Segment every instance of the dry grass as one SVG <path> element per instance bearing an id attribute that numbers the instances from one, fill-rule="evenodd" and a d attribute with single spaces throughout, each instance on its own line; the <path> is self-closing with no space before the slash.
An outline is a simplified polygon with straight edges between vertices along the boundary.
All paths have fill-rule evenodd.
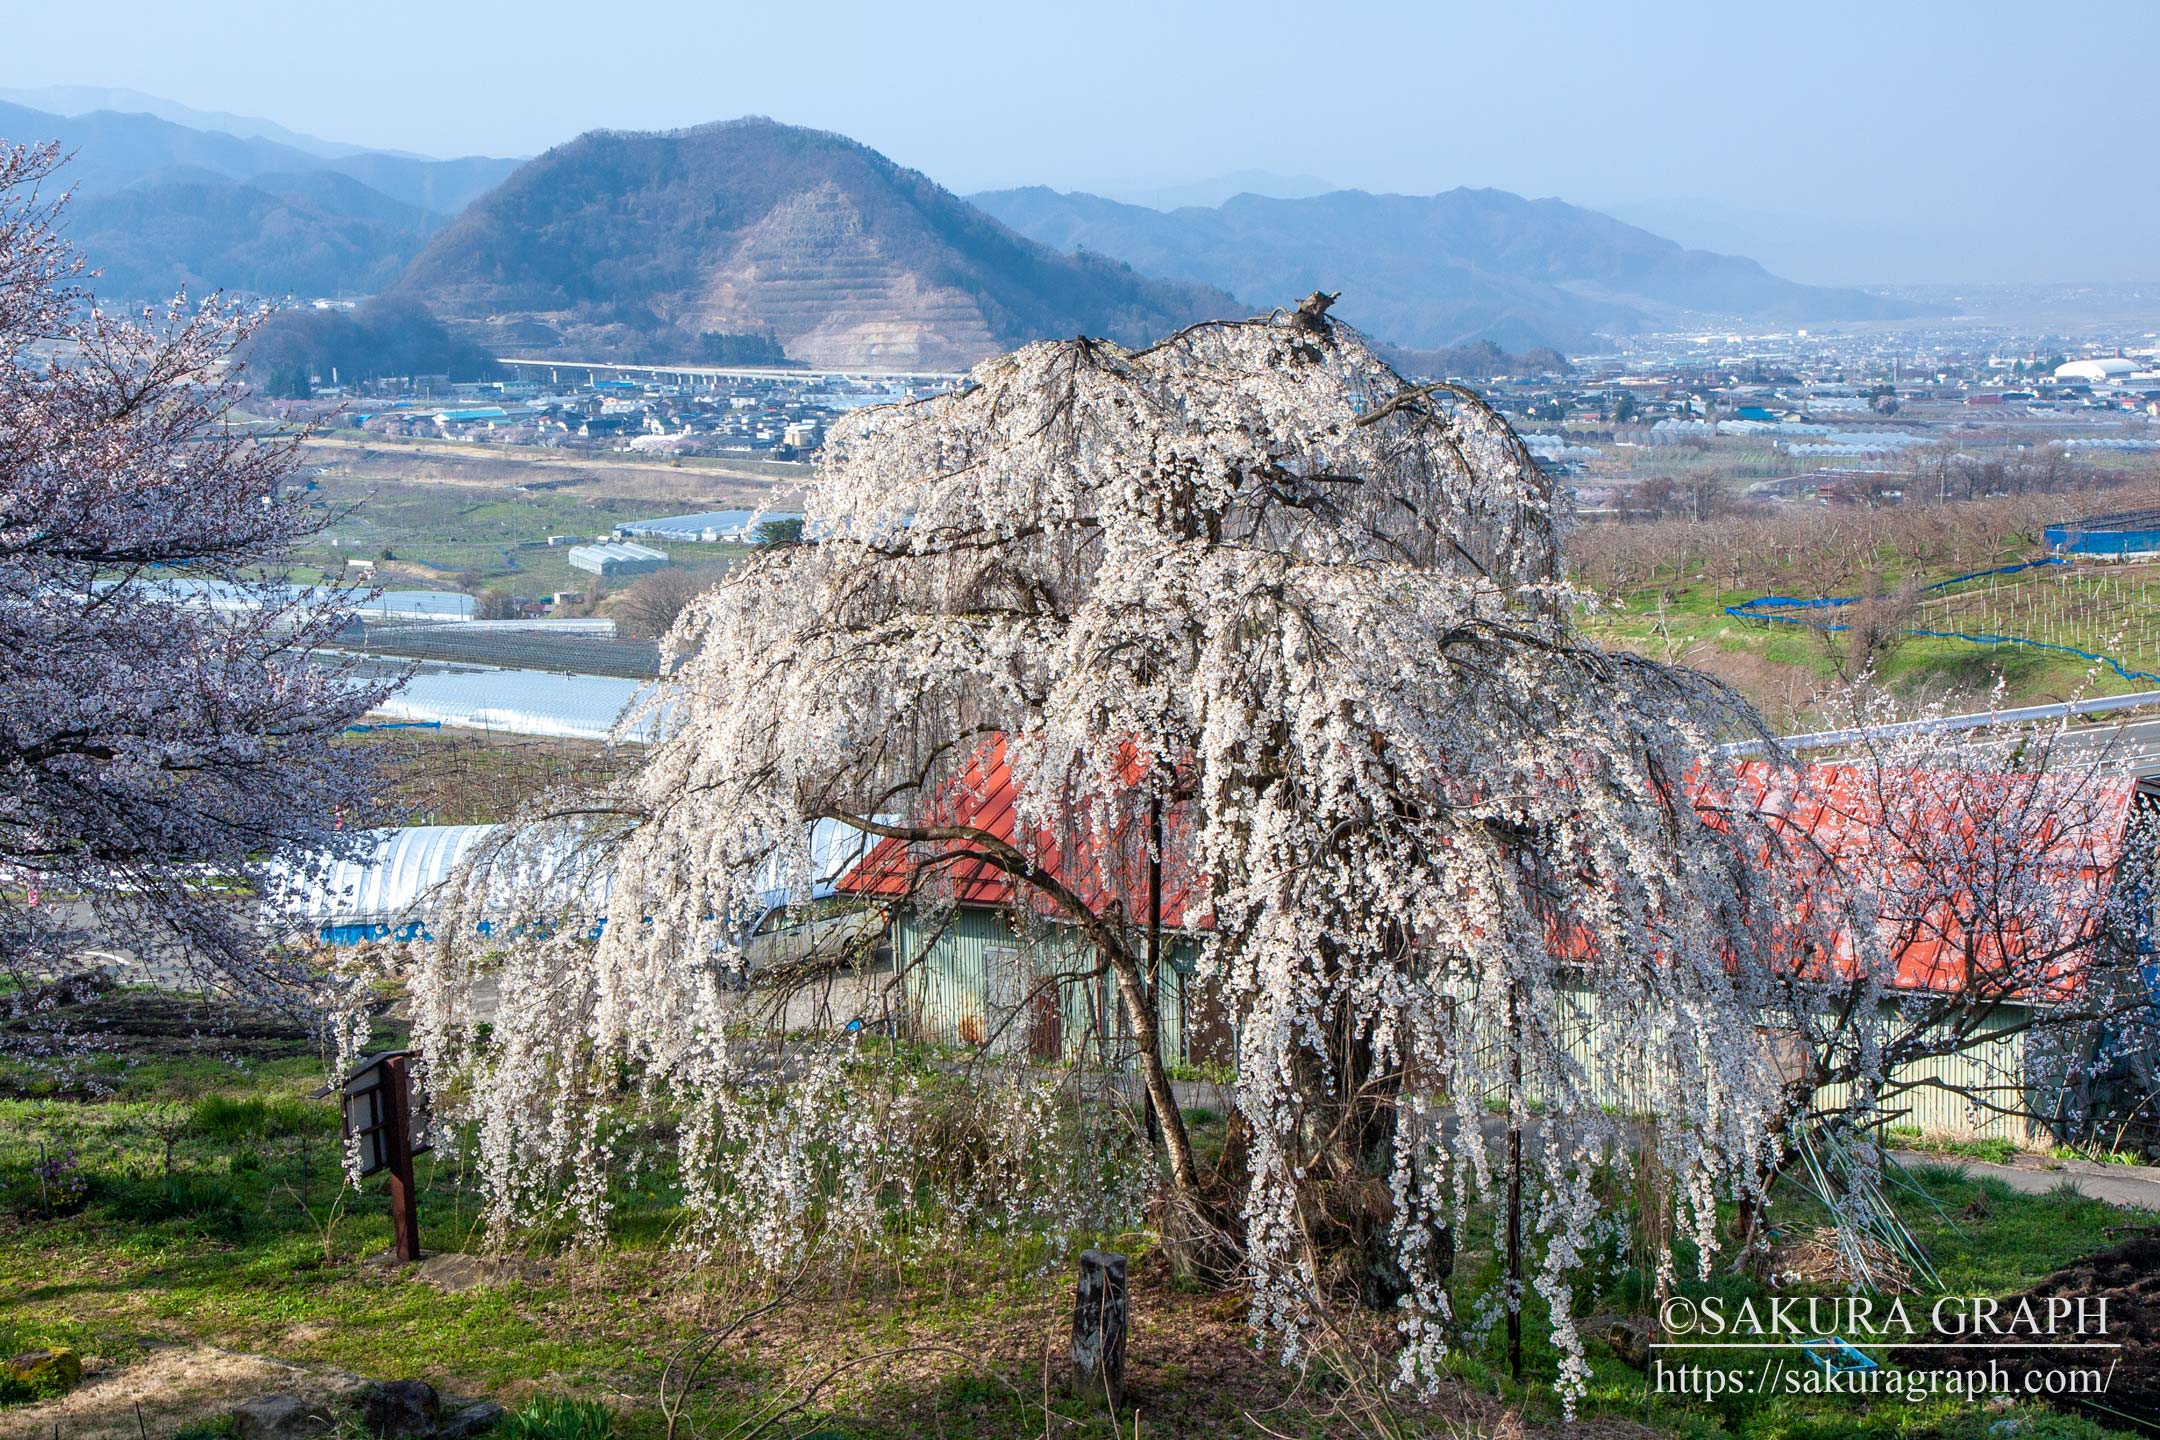
<path id="1" fill-rule="evenodd" d="M 169 1435 L 191 1424 L 212 1421 L 230 1412 L 236 1403 L 259 1395 L 288 1394 L 325 1409 L 366 1382 L 363 1377 L 328 1367 L 304 1366 L 193 1342 L 149 1346 L 128 1364 L 102 1367 L 73 1392 L 58 1399 L 0 1411 L 0 1440 L 43 1440 L 58 1433 L 70 1440 L 128 1440 Z"/>

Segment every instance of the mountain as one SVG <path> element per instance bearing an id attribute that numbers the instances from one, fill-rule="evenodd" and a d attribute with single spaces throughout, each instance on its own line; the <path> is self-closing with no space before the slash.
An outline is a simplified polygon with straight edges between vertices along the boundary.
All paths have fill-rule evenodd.
<path id="1" fill-rule="evenodd" d="M 1099 188 L 1099 192 L 1119 201 L 1165 211 L 1191 206 L 1214 207 L 1242 193 L 1289 199 L 1304 198 L 1335 192 L 1343 187 L 1312 175 L 1288 175 L 1261 169 L 1245 169 L 1197 180 L 1166 182 L 1126 181 Z"/>
<path id="2" fill-rule="evenodd" d="M 330 141 L 295 131 L 264 118 L 197 109 L 175 101 L 131 89 L 89 86 L 45 86 L 32 88 L 0 87 L 0 101 L 63 116 L 77 116 L 97 111 L 147 115 L 196 130 L 218 132 L 233 136 L 270 140 L 327 160 L 366 153 L 365 147 Z"/>
<path id="3" fill-rule="evenodd" d="M 480 157 L 439 160 L 368 151 L 326 157 L 280 141 L 188 126 L 146 114 L 100 110 L 67 116 L 0 101 L 0 137 L 19 142 L 57 140 L 74 155 L 63 174 L 66 182 L 84 194 L 116 189 L 179 167 L 244 181 L 263 174 L 326 171 L 346 175 L 407 204 L 449 214 L 517 168 L 518 160 Z"/>
<path id="4" fill-rule="evenodd" d="M 534 159 L 469 207 L 414 260 L 398 289 L 505 350 L 558 350 L 597 358 L 684 357 L 705 333 L 775 335 L 794 359 L 820 365 L 893 369 L 951 369 L 1033 339 L 1085 332 L 1141 342 L 1200 316 L 1236 312 L 1236 302 L 1208 286 L 1157 281 L 1100 256 L 1068 256 L 1021 237 L 922 176 L 845 137 L 750 118 L 668 133 L 592 132 Z"/>
<path id="5" fill-rule="evenodd" d="M 523 164 L 522 160 L 475 156 L 431 160 L 386 152 L 366 152 L 328 162 L 326 168 L 351 178 L 407 204 L 449 217 L 503 180 Z"/>
<path id="6" fill-rule="evenodd" d="M 59 178 L 81 195 L 116 190 L 162 172 L 180 169 L 230 178 L 314 169 L 325 161 L 274 141 L 195 129 L 146 115 L 101 111 L 67 117 L 0 102 L 0 138 L 19 143 L 58 141 L 71 158 Z"/>
<path id="7" fill-rule="evenodd" d="M 329 171 L 260 174 L 241 182 L 206 171 L 174 167 L 119 189 L 79 196 L 64 215 L 69 236 L 102 273 L 92 285 L 107 301 L 164 299 L 182 284 L 194 293 L 221 288 L 268 296 L 354 296 L 374 293 L 392 282 L 446 218 L 391 198 L 347 176 Z"/>
<path id="8" fill-rule="evenodd" d="M 1531 201 L 1496 189 L 1458 189 L 1431 196 L 1378 195 L 1351 190 L 1298 199 L 1239 195 L 1213 207 L 1184 207 L 1167 213 L 1084 194 L 1033 187 L 975 195 L 973 202 L 1028 237 L 1065 251 L 1113 256 L 1146 272 L 1219 286 L 1256 308 L 1287 304 L 1317 288 L 1343 291 L 1337 313 L 1387 341 L 1416 348 L 1447 348 L 1486 339 L 1511 349 L 1547 346 L 1576 351 L 1598 347 L 1595 337 L 1728 319 L 1798 323 L 1901 318 L 1924 308 L 1851 290 L 1807 286 L 1780 279 L 1752 260 L 1690 249 L 1604 215 L 1553 199 Z"/>
<path id="9" fill-rule="evenodd" d="M 71 156 L 57 178 L 76 193 L 64 221 L 70 237 L 103 274 L 91 284 L 106 300 L 161 300 L 185 284 L 190 290 L 225 289 L 273 297 L 370 293 L 390 284 L 452 213 L 515 168 L 517 161 L 475 157 L 444 161 L 362 150 L 326 156 L 275 139 L 191 126 L 149 114 L 99 110 L 65 116 L 0 101 L 0 138 L 24 143 L 58 140 Z M 202 116 L 244 127 L 246 117 Z M 60 98 L 98 98 L 106 92 L 65 93 Z"/>

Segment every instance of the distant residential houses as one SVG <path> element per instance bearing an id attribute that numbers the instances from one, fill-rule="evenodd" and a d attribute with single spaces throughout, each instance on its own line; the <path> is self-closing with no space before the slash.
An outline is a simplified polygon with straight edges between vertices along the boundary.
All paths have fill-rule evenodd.
<path id="1" fill-rule="evenodd" d="M 541 394 L 529 383 L 505 382 L 500 403 L 444 404 L 405 398 L 349 401 L 341 414 L 342 424 L 388 438 L 418 438 L 562 448 L 593 448 L 659 455 L 737 455 L 786 460 L 801 459 L 815 452 L 840 410 L 803 395 L 680 391 L 604 379 L 570 394 Z M 297 419 L 320 413 L 325 407 L 297 401 L 283 406 Z M 455 387 L 483 392 L 496 387 Z"/>

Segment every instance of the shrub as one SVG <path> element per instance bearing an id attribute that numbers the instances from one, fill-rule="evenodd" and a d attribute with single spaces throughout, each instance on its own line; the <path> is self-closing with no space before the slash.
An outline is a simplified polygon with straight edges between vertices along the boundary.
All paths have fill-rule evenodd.
<path id="1" fill-rule="evenodd" d="M 502 1440 L 609 1440 L 614 1432 L 614 1415 L 606 1406 L 597 1402 L 549 1397 L 535 1400 L 505 1416 L 495 1433 Z"/>
<path id="2" fill-rule="evenodd" d="M 233 1440 L 238 1433 L 235 1420 L 230 1416 L 218 1420 L 192 1423 L 175 1433 L 170 1440 Z"/>

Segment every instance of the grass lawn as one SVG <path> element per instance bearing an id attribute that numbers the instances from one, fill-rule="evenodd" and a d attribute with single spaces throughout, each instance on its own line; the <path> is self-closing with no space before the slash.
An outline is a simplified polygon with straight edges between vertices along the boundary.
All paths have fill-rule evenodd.
<path id="1" fill-rule="evenodd" d="M 1836 673 L 1830 646 L 1842 644 L 1804 626 L 1728 615 L 1725 608 L 1756 598 L 1756 591 L 1727 591 L 1700 577 L 1693 583 L 1629 595 L 1590 618 L 1587 632 L 1601 643 L 1715 673 L 1748 693 L 1777 720 L 1791 680 L 1806 690 L 1826 682 Z M 1990 634 L 2014 634 L 2116 657 L 2133 671 L 2160 666 L 2141 602 L 2123 603 L 2105 591 L 2111 581 L 2044 571 L 1916 610 L 1911 621 L 1915 627 Z M 1878 660 L 1877 677 L 1895 689 L 1982 704 L 2000 675 L 2009 706 L 2057 701 L 2076 693 L 2110 695 L 2150 688 L 2151 681 L 2131 681 L 2069 653 L 2009 644 L 1985 645 L 1949 638 L 1910 635 Z M 2031 591 L 2041 616 L 2027 625 L 2014 596 Z M 1896 586 L 1895 566 L 1886 561 L 1883 585 Z"/>
<path id="2" fill-rule="evenodd" d="M 616 1189 L 619 1242 L 597 1250 L 538 1235 L 436 1283 L 382 1261 L 391 1237 L 380 1182 L 341 1188 L 331 1104 L 311 1097 L 324 1074 L 307 1036 L 267 1021 L 219 1032 L 180 1000 L 126 991 L 80 1009 L 94 1058 L 59 1069 L 0 1064 L 0 1352 L 63 1343 L 114 1366 L 142 1366 L 193 1343 L 380 1378 L 425 1377 L 442 1389 L 509 1403 L 563 1395 L 608 1403 L 625 1437 L 666 1433 L 656 1398 L 663 1368 L 681 1346 L 774 1297 L 773 1283 L 718 1259 L 701 1265 L 668 1244 L 679 1212 L 665 1177 Z M 1135 1257 L 1128 1404 L 1116 1425 L 1098 1400 L 1066 1393 L 1061 1352 L 1070 1323 L 1072 1264 L 1024 1238 L 971 1242 L 951 1253 L 861 1252 L 790 1302 L 744 1325 L 713 1353 L 688 1390 L 689 1417 L 709 1436 L 798 1405 L 761 1434 L 1005 1436 L 1328 1436 L 1346 1433 L 1372 1378 L 1338 1352 L 1291 1370 L 1251 1344 L 1242 1296 L 1178 1286 L 1144 1234 L 1096 1238 Z M 1644 1377 L 1593 1340 L 1589 1433 L 1751 1437 L 2093 1435 L 2087 1422 L 2048 1411 L 1786 1399 L 1708 1404 L 1648 1395 Z M 2108 1242 L 2101 1231 L 2123 1214 L 2077 1195 L 2025 1196 L 1947 1165 L 1917 1172 L 1931 1202 L 1905 1212 L 1953 1290 L 2004 1293 Z M 1498 1329 L 1459 1348 L 1437 1402 L 1394 1401 L 1395 1434 L 1458 1437 L 1560 1427 L 1543 1317 L 1527 1316 L 1527 1383 L 1508 1383 Z M 453 1156 L 421 1158 L 423 1244 L 432 1251 L 486 1253 L 475 1191 Z M 1641 1277 L 1621 1254 L 1575 1297 L 1578 1314 L 1627 1314 L 1645 1309 Z M 1483 1279 L 1496 1265 L 1488 1217 L 1475 1217 L 1458 1275 Z M 1779 1223 L 1796 1231 L 1820 1219 L 1798 1200 L 1780 1206 Z M 1357 1338 L 1385 1342 L 1386 1317 L 1369 1317 Z M 1221 1120 L 1195 1111 L 1203 1145 Z M 1721 1294 L 1763 1293 L 1721 1277 Z"/>
<path id="3" fill-rule="evenodd" d="M 338 572 L 346 560 L 377 560 L 379 577 L 386 586 L 444 583 L 467 571 L 526 598 L 566 590 L 590 590 L 595 577 L 568 567 L 568 546 L 548 547 L 547 537 L 569 535 L 584 543 L 620 524 L 705 508 L 724 508 L 562 489 L 519 490 L 507 485 L 479 486 L 326 473 L 318 482 L 317 498 L 329 518 L 324 532 L 296 555 L 295 578 L 307 580 Z M 676 564 L 717 572 L 740 560 L 746 548 L 730 544 L 660 544 Z M 396 557 L 393 563 L 379 563 L 385 551 Z"/>

